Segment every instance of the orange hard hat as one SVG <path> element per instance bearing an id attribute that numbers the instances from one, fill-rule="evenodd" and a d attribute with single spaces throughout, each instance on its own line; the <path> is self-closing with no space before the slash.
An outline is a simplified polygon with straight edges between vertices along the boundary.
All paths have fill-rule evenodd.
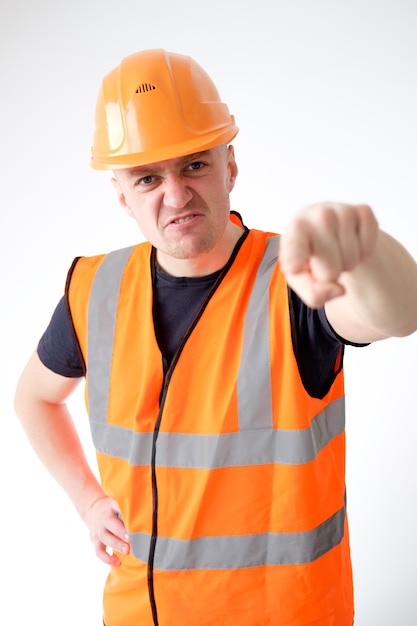
<path id="1" fill-rule="evenodd" d="M 147 164 L 205 150 L 231 141 L 239 131 L 227 105 L 223 103 L 213 82 L 204 69 L 190 57 L 159 50 L 150 50 L 136 53 L 127 57 L 103 79 L 96 106 L 96 127 L 93 140 L 91 163 L 93 168 L 101 170 L 112 170 Z"/>

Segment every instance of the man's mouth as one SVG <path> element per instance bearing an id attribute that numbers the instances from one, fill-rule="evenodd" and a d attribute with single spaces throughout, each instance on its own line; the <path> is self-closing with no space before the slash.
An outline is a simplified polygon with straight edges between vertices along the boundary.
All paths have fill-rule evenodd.
<path id="1" fill-rule="evenodd" d="M 189 221 L 195 218 L 196 216 L 197 215 L 194 214 L 183 217 L 182 217 L 172 221 L 171 223 L 176 224 L 181 224 Z"/>

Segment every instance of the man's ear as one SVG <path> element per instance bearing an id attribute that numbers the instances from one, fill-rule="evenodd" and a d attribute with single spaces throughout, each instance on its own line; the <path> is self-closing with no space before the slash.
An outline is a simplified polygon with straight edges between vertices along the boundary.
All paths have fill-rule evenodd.
<path id="1" fill-rule="evenodd" d="M 130 217 L 133 217 L 133 214 L 131 210 L 127 204 L 125 196 L 122 190 L 119 182 L 115 177 L 111 178 L 111 182 L 116 192 L 116 193 L 119 203 L 126 212 Z"/>
<path id="2" fill-rule="evenodd" d="M 227 146 L 228 152 L 228 163 L 229 185 L 229 192 L 231 192 L 235 184 L 236 178 L 238 174 L 238 168 L 235 159 L 234 147 L 231 145 Z"/>

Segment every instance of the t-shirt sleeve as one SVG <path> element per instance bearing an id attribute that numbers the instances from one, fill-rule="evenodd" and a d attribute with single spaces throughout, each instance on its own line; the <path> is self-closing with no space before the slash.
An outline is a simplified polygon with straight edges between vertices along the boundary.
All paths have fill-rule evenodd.
<path id="1" fill-rule="evenodd" d="M 305 388 L 311 396 L 321 398 L 326 395 L 340 370 L 343 364 L 344 351 L 345 345 L 355 345 L 359 347 L 366 344 L 352 344 L 339 336 L 331 326 L 326 316 L 324 308 L 316 309 L 309 308 L 293 291 L 289 289 L 289 301 L 293 347 L 301 378 Z"/>
<path id="2" fill-rule="evenodd" d="M 64 297 L 59 302 L 53 314 L 49 324 L 39 342 L 37 350 L 39 358 L 46 367 L 56 373 L 69 378 L 78 378 L 84 376 L 84 368 L 77 344 L 74 337 L 69 317 L 66 309 Z"/>

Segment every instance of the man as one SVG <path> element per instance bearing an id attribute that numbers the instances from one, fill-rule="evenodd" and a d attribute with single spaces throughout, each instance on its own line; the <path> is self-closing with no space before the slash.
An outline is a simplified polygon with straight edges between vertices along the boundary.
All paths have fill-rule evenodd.
<path id="1" fill-rule="evenodd" d="M 306 208 L 292 220 L 282 236 L 246 229 L 239 215 L 230 212 L 229 196 L 238 173 L 231 141 L 239 130 L 209 77 L 197 63 L 185 56 L 154 50 L 133 54 L 104 78 L 98 101 L 91 166 L 114 172 L 113 184 L 122 207 L 135 219 L 148 242 L 101 256 L 76 260 L 69 273 L 65 296 L 21 377 L 16 394 L 16 411 L 37 454 L 68 494 L 88 528 L 98 556 L 111 567 L 104 594 L 105 626 L 203 625 L 352 626 L 353 596 L 345 502 L 343 350 L 345 344 L 364 344 L 384 338 L 411 334 L 417 327 L 417 264 L 401 245 L 379 229 L 370 207 L 325 203 Z M 87 404 L 102 484 L 98 483 L 88 466 L 65 401 L 85 374 L 87 383 Z"/>

